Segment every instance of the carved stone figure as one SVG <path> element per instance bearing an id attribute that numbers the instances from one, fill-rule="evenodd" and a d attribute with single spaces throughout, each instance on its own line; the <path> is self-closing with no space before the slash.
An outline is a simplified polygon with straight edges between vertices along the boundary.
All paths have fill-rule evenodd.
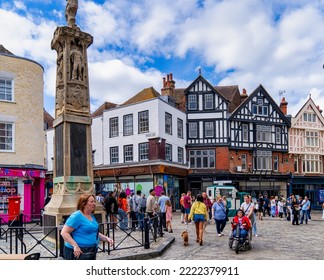
<path id="1" fill-rule="evenodd" d="M 72 28 L 77 26 L 75 22 L 76 22 L 75 19 L 77 13 L 78 7 L 78 0 L 67 0 L 67 4 L 65 12 L 66 21 L 68 26 Z"/>
<path id="2" fill-rule="evenodd" d="M 58 51 L 57 60 L 57 80 L 58 84 L 62 79 L 63 75 L 63 48 L 60 44 Z"/>
<path id="3" fill-rule="evenodd" d="M 83 81 L 83 74 L 84 70 L 83 63 L 83 57 L 82 53 L 78 50 L 76 49 L 74 49 L 70 51 L 70 55 L 72 72 L 72 80 L 78 80 Z"/>
<path id="4" fill-rule="evenodd" d="M 68 96 L 68 104 L 69 108 L 74 109 L 80 111 L 82 111 L 88 107 L 87 104 L 86 90 L 78 85 L 74 86 L 76 87 L 71 87 Z"/>
<path id="5" fill-rule="evenodd" d="M 63 105 L 64 95 L 63 89 L 61 89 L 57 88 L 56 95 L 56 109 L 60 109 Z"/>

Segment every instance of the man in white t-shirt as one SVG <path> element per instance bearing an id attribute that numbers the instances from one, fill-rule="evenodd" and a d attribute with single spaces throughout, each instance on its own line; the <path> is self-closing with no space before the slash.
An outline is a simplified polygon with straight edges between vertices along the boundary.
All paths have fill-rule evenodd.
<path id="1" fill-rule="evenodd" d="M 251 226 L 253 226 L 254 222 L 254 204 L 251 199 L 251 196 L 249 195 L 245 195 L 244 197 L 244 201 L 241 205 L 240 209 L 243 210 L 245 216 L 246 216 L 250 219 L 251 223 Z"/>

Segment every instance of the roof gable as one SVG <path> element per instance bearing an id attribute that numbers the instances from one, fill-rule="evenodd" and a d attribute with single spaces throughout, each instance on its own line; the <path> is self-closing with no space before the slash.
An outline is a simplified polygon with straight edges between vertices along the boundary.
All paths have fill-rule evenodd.
<path id="1" fill-rule="evenodd" d="M 185 90 L 185 95 L 186 95 L 190 92 L 194 91 L 195 92 L 202 92 L 206 93 L 207 92 L 211 92 L 218 95 L 226 102 L 228 102 L 228 101 L 223 95 L 218 92 L 216 88 L 211 85 L 202 75 L 199 75 Z"/>
<path id="2" fill-rule="evenodd" d="M 298 112 L 294 118 L 292 118 L 292 124 L 293 126 L 297 125 L 297 122 L 303 119 L 303 116 L 305 112 L 313 112 L 318 118 L 318 119 L 323 127 L 324 125 L 324 118 L 319 109 L 315 104 L 311 97 L 306 101 L 306 102 L 301 108 Z"/>
<path id="3" fill-rule="evenodd" d="M 2 45 L 0 45 L 0 53 L 11 55 L 15 55 L 12 53 L 8 50 Z"/>
<path id="4" fill-rule="evenodd" d="M 113 103 L 108 102 L 104 102 L 100 107 L 91 114 L 91 117 L 96 117 L 102 115 L 104 111 L 109 109 L 114 108 L 118 105 Z"/>
<path id="5" fill-rule="evenodd" d="M 276 112 L 285 123 L 289 126 L 290 126 L 290 122 L 289 120 L 284 114 L 277 104 L 263 86 L 260 84 L 242 103 L 238 106 L 230 117 L 229 119 L 232 120 L 237 117 L 237 116 L 241 111 L 242 110 L 248 107 L 249 103 L 250 103 L 257 97 L 262 97 L 267 99 L 269 103 Z M 250 111 L 251 115 L 252 117 L 252 111 L 251 113 Z"/>

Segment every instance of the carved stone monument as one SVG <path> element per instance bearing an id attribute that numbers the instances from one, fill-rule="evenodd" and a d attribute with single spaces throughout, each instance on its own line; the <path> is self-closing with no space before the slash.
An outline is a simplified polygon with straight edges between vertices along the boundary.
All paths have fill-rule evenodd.
<path id="1" fill-rule="evenodd" d="M 69 215 L 76 210 L 77 201 L 80 195 L 84 193 L 95 193 L 93 182 L 91 133 L 90 105 L 87 54 L 87 48 L 93 43 L 93 37 L 89 34 L 82 32 L 76 23 L 75 17 L 77 13 L 78 5 L 78 0 L 68 0 L 65 13 L 68 26 L 58 27 L 56 29 L 51 44 L 51 48 L 57 51 L 56 94 L 55 115 L 54 126 L 55 130 L 53 194 L 50 202 L 46 205 L 44 213 L 44 226 L 56 226 L 64 222 Z M 96 215 L 99 222 L 103 221 L 103 209 L 98 207 L 99 212 Z"/>

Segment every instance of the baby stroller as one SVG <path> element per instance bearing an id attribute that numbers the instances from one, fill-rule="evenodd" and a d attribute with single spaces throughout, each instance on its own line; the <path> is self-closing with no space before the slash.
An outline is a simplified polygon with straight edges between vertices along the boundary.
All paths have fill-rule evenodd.
<path id="1" fill-rule="evenodd" d="M 237 224 L 235 230 L 235 237 L 234 234 L 234 230 L 232 229 L 229 239 L 229 248 L 235 251 L 237 255 L 239 252 L 240 251 L 246 251 L 251 249 L 252 247 L 251 243 L 252 237 L 252 228 L 250 228 L 246 237 L 244 238 L 240 237 L 241 234 L 240 233 L 241 230 L 239 224 Z"/>

